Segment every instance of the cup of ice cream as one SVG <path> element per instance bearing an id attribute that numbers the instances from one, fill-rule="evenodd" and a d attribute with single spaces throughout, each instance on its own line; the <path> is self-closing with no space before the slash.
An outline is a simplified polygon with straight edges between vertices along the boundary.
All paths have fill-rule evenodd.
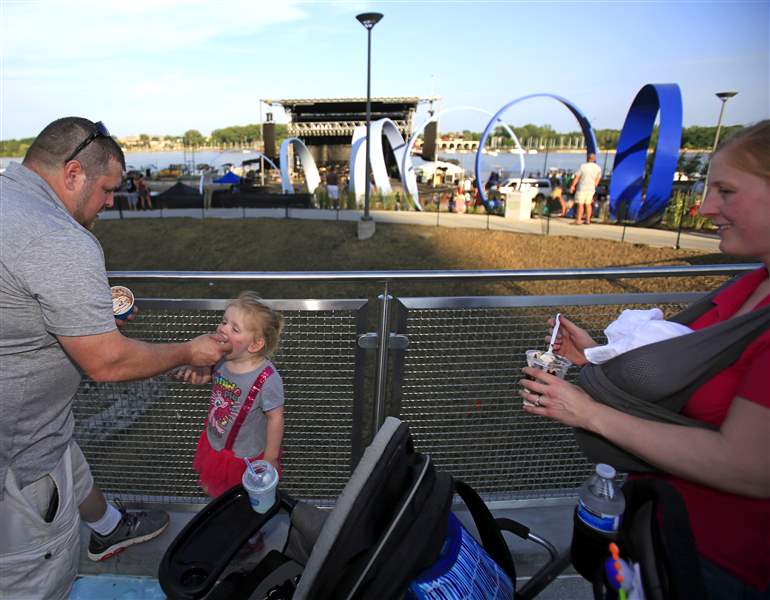
<path id="1" fill-rule="evenodd" d="M 554 354 L 550 351 L 534 350 L 526 350 L 527 366 L 536 368 L 558 377 L 564 379 L 569 368 L 573 363 L 564 357 Z M 539 406 L 539 404 L 534 404 L 526 399 L 523 402 L 525 406 Z M 526 376 L 527 379 L 535 379 L 529 376 Z"/>
<path id="2" fill-rule="evenodd" d="M 545 371 L 562 379 L 564 379 L 569 368 L 573 364 L 566 358 L 546 351 L 536 350 L 526 350 L 527 365 Z"/>
<path id="3" fill-rule="evenodd" d="M 113 310 L 115 319 L 126 320 L 133 311 L 134 307 L 134 296 L 130 289 L 124 286 L 111 286 Z"/>

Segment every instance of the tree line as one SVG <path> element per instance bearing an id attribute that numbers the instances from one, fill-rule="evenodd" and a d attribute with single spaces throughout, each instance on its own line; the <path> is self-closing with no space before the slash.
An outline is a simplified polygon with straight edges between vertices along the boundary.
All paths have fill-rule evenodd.
<path id="1" fill-rule="evenodd" d="M 540 147 L 557 147 L 569 139 L 582 139 L 583 135 L 581 131 L 577 130 L 565 132 L 557 132 L 549 125 L 540 126 L 531 124 L 511 128 L 523 146 L 536 145 Z M 709 127 L 701 126 L 683 127 L 680 148 L 687 150 L 708 150 L 712 148 L 716 132 L 716 126 Z M 620 135 L 620 129 L 595 129 L 594 133 L 599 149 L 615 149 Z M 498 139 L 500 146 L 513 146 L 514 143 L 505 127 L 497 126 L 490 135 Z M 473 132 L 468 129 L 461 132 L 452 132 L 443 135 L 453 135 L 467 140 L 476 141 L 481 140 L 481 132 Z M 720 134 L 720 139 L 725 139 L 734 132 L 742 129 L 743 125 L 722 126 Z M 650 142 L 651 146 L 657 145 L 658 127 L 656 126 L 653 131 Z"/>
<path id="2" fill-rule="evenodd" d="M 150 140 L 165 140 L 182 144 L 189 147 L 216 146 L 249 146 L 262 141 L 262 127 L 259 123 L 248 125 L 236 125 L 212 131 L 210 136 L 205 136 L 196 129 L 187 130 L 182 136 L 152 136 L 140 133 L 139 138 L 149 149 Z M 554 148 L 568 139 L 582 139 L 582 131 L 557 132 L 549 125 L 539 126 L 530 123 L 520 127 L 514 127 L 513 131 L 523 145 Z M 708 150 L 712 147 L 717 127 L 691 126 L 683 128 L 681 148 L 687 150 Z M 15 157 L 24 155 L 35 137 L 18 139 L 0 140 L 0 156 Z M 611 129 L 600 129 L 594 131 L 599 149 L 615 149 L 621 130 Z M 496 127 L 492 134 L 498 141 L 500 146 L 514 146 L 513 141 L 505 127 Z M 450 135 L 473 141 L 479 141 L 482 133 L 464 130 L 460 132 L 450 132 L 441 135 Z M 276 143 L 288 137 L 288 126 L 284 124 L 276 124 Z M 742 128 L 742 125 L 722 126 L 721 139 L 725 139 L 734 132 Z M 657 142 L 658 131 L 656 126 L 653 132 L 650 143 L 653 147 Z"/>

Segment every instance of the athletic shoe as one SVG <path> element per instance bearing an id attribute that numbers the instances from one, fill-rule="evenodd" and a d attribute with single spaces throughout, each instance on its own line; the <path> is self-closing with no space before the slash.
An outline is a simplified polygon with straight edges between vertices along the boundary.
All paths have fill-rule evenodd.
<path id="1" fill-rule="evenodd" d="M 134 512 L 130 513 L 121 508 L 122 517 L 119 523 L 111 533 L 103 536 L 92 530 L 88 551 L 88 557 L 93 561 L 105 560 L 119 553 L 129 546 L 148 541 L 160 535 L 167 527 L 169 523 L 169 515 L 164 511 L 158 510 Z"/>

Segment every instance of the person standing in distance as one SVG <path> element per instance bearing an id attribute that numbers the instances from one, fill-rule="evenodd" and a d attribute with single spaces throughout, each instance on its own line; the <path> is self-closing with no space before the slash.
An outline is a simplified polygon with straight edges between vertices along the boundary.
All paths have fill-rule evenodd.
<path id="1" fill-rule="evenodd" d="M 575 224 L 581 224 L 583 215 L 584 208 L 586 215 L 585 220 L 586 224 L 591 224 L 592 210 L 592 204 L 594 195 L 601 178 L 601 169 L 596 163 L 596 156 L 593 152 L 587 155 L 587 162 L 581 164 L 576 175 L 571 184 L 570 193 L 575 195 L 574 197 L 577 208 Z"/>
<path id="2" fill-rule="evenodd" d="M 123 381 L 150 377 L 184 364 L 203 366 L 216 364 L 232 347 L 225 335 L 207 334 L 183 343 L 152 344 L 124 337 L 116 325 L 102 247 L 89 230 L 101 210 L 113 205 L 115 191 L 120 187 L 125 167 L 124 154 L 102 123 L 68 116 L 48 124 L 31 145 L 22 164 L 11 163 L 0 179 L 0 416 L 0 554 L 3 592 L 13 598 L 66 598 L 77 574 L 80 517 L 92 528 L 88 557 L 96 561 L 160 534 L 168 525 L 168 515 L 161 511 L 126 512 L 109 505 L 93 482 L 88 464 L 73 438 L 72 402 L 83 372 L 95 381 Z"/>

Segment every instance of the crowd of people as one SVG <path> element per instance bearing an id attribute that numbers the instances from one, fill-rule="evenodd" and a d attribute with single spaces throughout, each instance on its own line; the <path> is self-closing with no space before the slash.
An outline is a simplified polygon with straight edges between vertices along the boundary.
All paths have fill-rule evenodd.
<path id="1" fill-rule="evenodd" d="M 125 512 L 104 499 L 73 436 L 72 402 L 83 373 L 95 381 L 127 381 L 173 372 L 182 380 L 212 384 L 208 415 L 193 462 L 203 489 L 213 497 L 239 481 L 247 460 L 266 459 L 280 471 L 284 422 L 282 381 L 270 359 L 279 342 L 284 320 L 251 292 L 245 292 L 228 305 L 216 331 L 182 343 L 149 344 L 122 335 L 138 310 L 125 321 L 115 319 L 102 248 L 89 230 L 100 211 L 112 205 L 126 166 L 123 153 L 103 124 L 71 116 L 51 122 L 35 139 L 21 164 L 10 164 L 0 187 L 0 307 L 2 311 L 0 389 L 0 561 L 3 592 L 12 597 L 66 598 L 77 573 L 80 519 L 92 529 L 88 556 L 97 561 L 162 534 L 169 522 L 163 510 Z M 748 127 L 724 143 L 712 158 L 706 198 L 699 210 L 717 225 L 723 253 L 760 260 L 764 265 L 720 291 L 689 325 L 694 333 L 741 327 L 755 328 L 733 362 L 696 384 L 683 413 L 713 426 L 706 428 L 673 425 L 631 415 L 588 393 L 585 386 L 575 385 L 539 370 L 524 369 L 524 410 L 600 436 L 656 468 L 656 476 L 670 482 L 685 500 L 710 598 L 770 598 L 770 434 L 770 398 L 766 379 L 770 369 L 770 233 L 770 121 Z M 585 350 L 598 345 L 576 321 L 565 317 L 553 349 L 586 369 Z M 568 187 L 581 197 L 578 206 L 590 204 L 590 183 L 595 174 L 590 158 Z M 685 377 L 675 364 L 668 366 L 670 378 Z M 326 174 L 326 187 L 339 186 L 333 171 Z"/>

